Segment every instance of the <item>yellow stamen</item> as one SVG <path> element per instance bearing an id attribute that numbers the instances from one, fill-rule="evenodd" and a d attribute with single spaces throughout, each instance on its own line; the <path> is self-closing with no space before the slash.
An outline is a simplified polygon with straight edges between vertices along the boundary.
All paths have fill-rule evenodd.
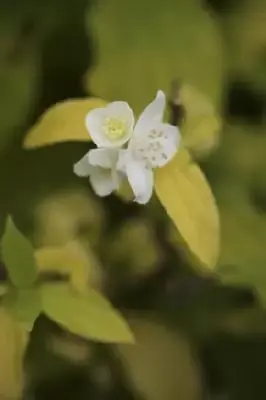
<path id="1" fill-rule="evenodd" d="M 123 119 L 113 118 L 109 117 L 105 119 L 104 125 L 103 127 L 105 135 L 111 140 L 115 140 L 120 139 L 126 135 L 127 131 L 126 123 Z"/>

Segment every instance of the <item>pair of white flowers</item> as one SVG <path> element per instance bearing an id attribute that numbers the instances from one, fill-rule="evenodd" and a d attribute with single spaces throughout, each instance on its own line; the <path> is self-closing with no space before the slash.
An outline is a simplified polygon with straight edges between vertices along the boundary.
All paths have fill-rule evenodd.
<path id="1" fill-rule="evenodd" d="M 104 108 L 98 108 L 91 111 L 87 114 L 85 122 L 92 140 L 98 148 L 90 150 L 81 160 L 74 165 L 74 173 L 81 177 L 88 177 L 95 192 L 102 197 L 107 196 L 120 187 L 122 180 L 127 178 L 135 197 L 135 201 L 141 204 L 147 203 L 151 199 L 154 183 L 153 169 L 163 167 L 173 158 L 179 148 L 180 140 L 180 134 L 177 127 L 162 122 L 166 103 L 165 95 L 162 91 L 158 91 L 156 97 L 143 111 L 136 123 L 133 111 L 126 102 L 116 101 L 109 104 Z"/>

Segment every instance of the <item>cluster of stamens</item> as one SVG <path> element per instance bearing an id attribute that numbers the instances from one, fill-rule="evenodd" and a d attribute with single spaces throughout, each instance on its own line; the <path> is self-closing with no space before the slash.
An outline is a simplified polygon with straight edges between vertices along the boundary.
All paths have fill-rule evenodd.
<path id="1" fill-rule="evenodd" d="M 135 143 L 135 153 L 137 157 L 143 161 L 147 165 L 152 167 L 157 165 L 158 159 L 167 160 L 167 156 L 165 153 L 163 145 L 161 142 L 162 138 L 165 136 L 163 131 L 153 129 L 148 133 L 146 141 L 144 138 L 140 138 L 140 143 Z"/>
<path id="2" fill-rule="evenodd" d="M 123 119 L 107 117 L 104 122 L 103 129 L 106 137 L 107 137 L 112 140 L 116 140 L 121 138 L 125 135 L 127 131 L 126 127 L 126 123 Z"/>

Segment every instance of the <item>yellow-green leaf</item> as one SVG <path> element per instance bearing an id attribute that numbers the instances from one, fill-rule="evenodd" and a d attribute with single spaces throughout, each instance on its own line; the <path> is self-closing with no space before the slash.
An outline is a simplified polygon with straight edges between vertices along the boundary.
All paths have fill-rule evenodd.
<path id="1" fill-rule="evenodd" d="M 128 319 L 136 338 L 136 346 L 131 346 L 120 344 L 114 346 L 114 352 L 121 362 L 126 371 L 132 387 L 137 387 L 142 394 L 143 398 L 156 400 L 169 399 L 195 400 L 201 398 L 202 386 L 201 376 L 198 361 L 195 357 L 194 351 L 187 337 L 182 334 L 178 329 L 173 330 L 155 321 L 152 315 L 146 314 L 139 316 L 129 314 Z"/>
<path id="2" fill-rule="evenodd" d="M 165 0 L 162 5 L 161 1 L 146 0 L 113 0 L 101 2 L 101 7 L 95 7 L 89 15 L 89 25 L 93 28 L 98 45 L 97 65 L 88 71 L 87 82 L 86 86 L 96 93 L 100 93 L 102 97 L 113 100 L 120 99 L 129 102 L 137 113 L 142 111 L 143 107 L 150 102 L 158 89 L 168 91 L 172 78 L 178 78 L 195 86 L 202 92 L 207 95 L 216 106 L 220 103 L 223 73 L 222 50 L 221 36 L 216 22 L 202 6 L 200 1 L 190 0 Z"/>
<path id="3" fill-rule="evenodd" d="M 6 294 L 9 288 L 7 284 L 0 284 L 0 297 L 1 297 Z"/>
<path id="4" fill-rule="evenodd" d="M 62 142 L 75 141 L 82 141 L 86 142 L 90 141 L 90 137 L 85 125 L 85 115 L 92 109 L 105 106 L 106 102 L 99 98 L 86 98 L 84 99 L 77 99 L 64 101 L 56 104 L 47 110 L 30 130 L 27 134 L 24 140 L 24 148 L 31 149 L 51 145 Z"/>
<path id="5" fill-rule="evenodd" d="M 183 137 L 183 144 L 193 155 L 199 158 L 209 154 L 218 144 L 219 142 L 221 130 L 221 121 L 217 114 L 213 105 L 206 97 L 190 85 L 185 84 L 181 86 L 180 93 L 180 98 L 186 112 L 186 116 L 184 124 L 181 129 Z"/>
<path id="6" fill-rule="evenodd" d="M 35 321 L 41 312 L 41 298 L 39 289 L 33 286 L 32 287 L 23 289 L 12 289 L 7 293 L 3 299 L 3 304 L 9 312 L 13 315 L 15 319 L 22 323 L 27 331 L 31 331 L 33 327 Z"/>
<path id="7" fill-rule="evenodd" d="M 96 258 L 92 250 L 90 252 L 88 246 L 86 250 L 76 241 L 72 241 L 64 246 L 50 246 L 41 248 L 35 251 L 35 256 L 39 272 L 55 272 L 62 276 L 68 277 L 74 288 L 79 291 L 84 291 L 88 285 L 97 285 L 97 279 L 100 274 L 100 267 Z"/>
<path id="8" fill-rule="evenodd" d="M 3 260 L 5 264 L 8 271 L 9 277 L 13 284 L 18 287 L 25 287 L 29 286 L 33 284 L 37 277 L 37 271 L 34 256 L 34 250 L 31 244 L 22 234 L 16 227 L 11 217 L 8 217 L 6 226 L 6 230 L 2 239 L 2 244 L 1 242 Z"/>
<path id="9" fill-rule="evenodd" d="M 251 288 L 258 296 L 264 307 L 266 307 L 266 251 L 265 247 L 266 235 L 266 229 L 265 218 L 263 214 L 257 212 L 247 195 L 245 188 L 243 184 L 238 187 L 239 183 L 235 179 L 232 189 L 227 182 L 226 187 L 221 187 L 222 192 L 226 193 L 225 200 L 221 197 L 220 200 L 221 218 L 223 225 L 221 239 L 222 251 L 217 272 L 221 281 L 227 285 L 229 284 L 242 286 Z M 232 192 L 234 197 L 228 199 Z"/>
<path id="10" fill-rule="evenodd" d="M 207 181 L 199 167 L 190 159 L 187 151 L 183 149 L 179 153 L 170 163 L 163 168 L 157 170 L 155 180 L 155 189 L 158 197 L 177 229 L 178 235 L 189 256 L 192 256 L 197 265 L 201 265 L 212 269 L 216 264 L 219 254 L 220 232 L 218 211 L 214 197 Z"/>
<path id="11" fill-rule="evenodd" d="M 112 307 L 110 303 L 106 300 L 98 293 L 91 289 L 86 292 L 88 293 L 82 295 L 74 290 L 66 283 L 58 284 L 45 284 L 42 288 L 42 301 L 44 313 L 50 318 L 66 329 L 73 333 L 86 338 L 102 342 L 117 343 L 133 343 L 133 336 L 127 324 L 121 315 Z"/>
<path id="12" fill-rule="evenodd" d="M 28 339 L 28 333 L 24 327 L 17 321 L 13 317 L 4 307 L 0 307 L 0 355 L 1 353 L 0 362 L 0 399 L 17 399 L 21 398 L 23 385 L 23 358 Z"/>
<path id="13" fill-rule="evenodd" d="M 1 103 L 0 116 L 1 123 L 0 128 L 0 152 L 5 152 L 5 149 L 12 143 L 14 139 L 20 137 L 18 133 L 18 127 L 22 127 L 26 124 L 31 114 L 32 110 L 39 98 L 41 65 L 38 61 L 40 56 L 41 48 L 37 39 L 38 34 L 35 35 L 35 39 L 30 43 L 19 37 L 19 30 L 23 25 L 23 13 L 12 7 L 12 11 L 6 7 L 7 14 L 2 7 L 1 18 L 1 53 L 0 76 L 0 86 L 2 89 L 0 95 L 0 105 Z M 17 42 L 21 52 L 21 58 L 16 62 L 10 62 L 7 57 L 13 47 L 14 50 Z"/>

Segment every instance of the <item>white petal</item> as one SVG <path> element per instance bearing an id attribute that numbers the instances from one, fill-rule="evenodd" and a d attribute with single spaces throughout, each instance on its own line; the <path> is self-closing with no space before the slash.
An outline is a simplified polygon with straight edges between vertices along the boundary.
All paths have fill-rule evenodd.
<path id="1" fill-rule="evenodd" d="M 131 187 L 135 196 L 135 201 L 141 204 L 146 204 L 150 199 L 152 195 L 153 187 L 153 173 L 151 169 L 146 168 L 145 164 L 136 160 L 131 156 L 129 152 L 127 154 L 127 161 L 125 167 L 128 180 Z"/>
<path id="2" fill-rule="evenodd" d="M 91 171 L 91 167 L 89 162 L 88 155 L 90 153 L 87 153 L 83 158 L 76 163 L 75 163 L 73 167 L 73 171 L 77 176 L 82 177 L 88 177 Z"/>
<path id="3" fill-rule="evenodd" d="M 117 101 L 110 103 L 106 108 L 106 112 L 107 118 L 115 119 L 118 120 L 123 121 L 125 125 L 125 134 L 120 138 L 116 139 L 111 142 L 116 147 L 124 145 L 131 137 L 133 133 L 134 123 L 135 123 L 134 114 L 127 102 L 121 101 Z"/>
<path id="4" fill-rule="evenodd" d="M 115 190 L 119 188 L 122 182 L 125 177 L 125 174 L 120 171 L 118 171 L 114 169 L 112 169 L 111 173 L 113 182 L 114 184 Z"/>
<path id="5" fill-rule="evenodd" d="M 92 169 L 90 175 L 90 182 L 95 193 L 101 197 L 104 197 L 111 194 L 116 188 L 117 190 L 117 182 L 113 179 L 112 172 L 111 170 L 100 168 L 102 167 L 92 167 Z"/>
<path id="6" fill-rule="evenodd" d="M 95 109 L 89 112 L 86 117 L 86 126 L 95 144 L 99 147 L 119 147 L 126 143 L 130 138 L 132 136 L 134 124 L 134 115 L 132 110 L 126 102 L 117 101 L 111 103 L 104 108 Z M 113 129 L 115 121 L 121 124 L 121 128 Z"/>
<path id="7" fill-rule="evenodd" d="M 109 141 L 105 138 L 104 134 L 103 129 L 104 120 L 106 115 L 106 109 L 104 108 L 96 108 L 92 110 L 86 115 L 85 124 L 87 129 L 92 140 L 96 145 L 100 147 L 104 147 L 106 144 L 106 142 L 108 146 Z"/>
<path id="8" fill-rule="evenodd" d="M 114 168 L 118 160 L 119 149 L 93 149 L 89 151 L 88 156 L 88 160 L 91 165 L 96 166 L 100 166 L 100 167 L 109 169 Z"/>
<path id="9" fill-rule="evenodd" d="M 156 96 L 154 100 L 145 108 L 143 112 L 140 116 L 136 124 L 134 131 L 134 135 L 140 135 L 149 129 L 149 127 L 155 123 L 159 123 L 162 121 L 166 102 L 165 95 L 162 91 L 158 91 Z"/>
<path id="10" fill-rule="evenodd" d="M 131 155 L 129 150 L 127 149 L 120 149 L 117 163 L 116 168 L 117 170 L 123 172 L 121 173 L 126 173 L 126 166 L 129 159 L 130 162 L 131 158 Z"/>
<path id="11" fill-rule="evenodd" d="M 109 103 L 106 108 L 106 113 L 111 117 L 120 118 L 125 120 L 129 128 L 133 129 L 135 121 L 134 116 L 134 114 L 127 102 L 121 101 L 114 101 L 116 102 Z"/>
<path id="12" fill-rule="evenodd" d="M 160 123 L 156 125 L 149 129 L 149 131 L 138 137 L 132 140 L 129 146 L 136 158 L 143 161 L 151 168 L 161 167 L 168 163 L 172 159 L 176 153 L 179 147 L 181 136 L 178 128 L 172 125 Z"/>

